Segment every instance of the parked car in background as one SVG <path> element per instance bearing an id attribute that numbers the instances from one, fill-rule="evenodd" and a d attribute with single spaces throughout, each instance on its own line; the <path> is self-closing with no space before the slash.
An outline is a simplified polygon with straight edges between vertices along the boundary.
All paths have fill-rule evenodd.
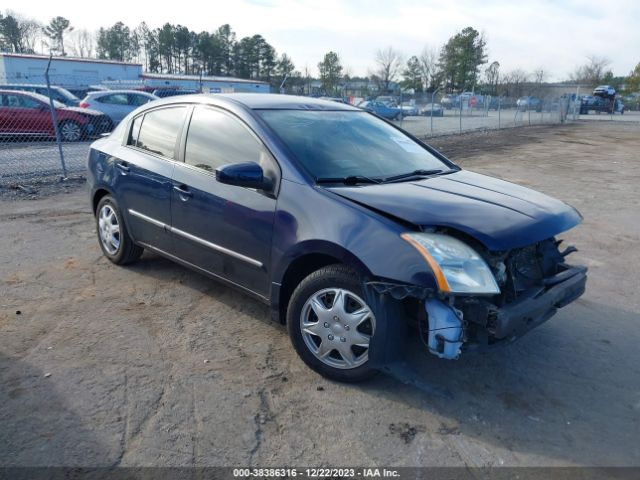
<path id="1" fill-rule="evenodd" d="M 398 107 L 390 106 L 382 102 L 376 101 L 365 101 L 358 105 L 358 107 L 370 112 L 374 113 L 384 118 L 391 120 L 400 120 L 404 117 L 404 113 L 402 109 Z"/>
<path id="2" fill-rule="evenodd" d="M 415 100 L 414 102 L 413 100 L 408 102 L 403 102 L 401 106 L 400 107 L 403 113 L 403 116 L 407 117 L 408 116 L 416 116 L 420 114 L 419 109 L 415 104 Z"/>
<path id="3" fill-rule="evenodd" d="M 95 215 L 96 239 L 106 259 L 119 266 L 135 262 L 146 249 L 238 289 L 271 308 L 272 317 L 286 324 L 293 347 L 309 367 L 332 380 L 360 381 L 399 359 L 411 335 L 421 335 L 426 351 L 441 359 L 456 359 L 466 351 L 487 349 L 511 343 L 584 294 L 587 268 L 568 265 L 567 256 L 576 249 L 569 246 L 560 250 L 557 236 L 582 222 L 579 212 L 562 201 L 506 181 L 466 171 L 434 149 L 379 118 L 348 105 L 302 97 L 268 94 L 229 94 L 165 99 L 143 107 L 125 119 L 111 135 L 92 143 L 88 158 L 89 205 Z M 155 268 L 147 261 L 145 271 Z"/>
<path id="4" fill-rule="evenodd" d="M 90 92 L 99 91 L 107 91 L 109 88 L 99 85 L 95 85 L 85 88 L 70 88 L 67 90 L 79 99 L 86 97 Z"/>
<path id="5" fill-rule="evenodd" d="M 442 105 L 437 103 L 427 103 L 424 107 L 420 109 L 420 115 L 427 116 L 435 116 L 442 117 L 444 114 L 444 109 Z"/>
<path id="6" fill-rule="evenodd" d="M 592 111 L 598 114 L 603 113 L 607 113 L 611 114 L 616 113 L 624 114 L 624 105 L 621 100 L 614 98 L 605 98 L 597 96 L 584 96 L 581 101 L 580 108 L 580 114 L 588 114 Z"/>
<path id="7" fill-rule="evenodd" d="M 48 97 L 50 92 L 51 98 L 65 105 L 73 107 L 79 106 L 80 99 L 64 88 L 57 86 L 46 87 L 47 85 L 12 84 L 11 84 L 0 85 L 0 89 L 9 90 L 17 90 L 36 93 Z"/>
<path id="8" fill-rule="evenodd" d="M 91 92 L 80 102 L 80 107 L 93 109 L 104 113 L 110 117 L 114 124 L 118 124 L 126 115 L 140 106 L 160 98 L 150 93 L 133 90 L 109 90 L 107 91 L 99 91 Z"/>
<path id="9" fill-rule="evenodd" d="M 454 94 L 445 94 L 442 98 L 440 102 L 440 103 L 444 108 L 449 109 L 460 108 L 460 99 L 458 95 Z"/>
<path id="10" fill-rule="evenodd" d="M 526 111 L 530 110 L 538 112 L 542 111 L 542 103 L 540 99 L 536 97 L 532 96 L 523 96 L 518 99 L 516 103 L 518 110 L 522 111 Z"/>
<path id="11" fill-rule="evenodd" d="M 164 98 L 172 96 L 183 95 L 196 94 L 201 92 L 194 89 L 187 89 L 165 88 L 157 89 L 151 93 L 159 98 Z"/>
<path id="12" fill-rule="evenodd" d="M 55 131 L 48 97 L 36 93 L 12 90 L 0 90 L 0 136 L 5 138 L 20 139 L 27 137 L 40 137 L 44 136 L 55 137 Z M 98 111 L 67 106 L 53 99 L 60 133 L 62 140 L 70 142 L 112 131 L 113 122 L 105 115 Z"/>
<path id="13" fill-rule="evenodd" d="M 324 96 L 320 96 L 319 99 L 331 101 L 339 103 L 348 104 L 350 103 L 344 99 L 340 97 L 334 97 Z"/>
<path id="14" fill-rule="evenodd" d="M 385 104 L 389 106 L 397 106 L 398 102 L 396 97 L 384 95 L 385 96 L 379 96 L 375 98 L 375 101 L 377 101 Z"/>

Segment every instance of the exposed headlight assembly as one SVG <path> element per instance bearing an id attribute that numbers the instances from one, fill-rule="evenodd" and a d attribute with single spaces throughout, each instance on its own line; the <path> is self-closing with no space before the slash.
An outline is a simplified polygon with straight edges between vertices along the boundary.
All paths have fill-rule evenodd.
<path id="1" fill-rule="evenodd" d="M 443 293 L 466 294 L 499 294 L 500 290 L 488 265 L 478 253 L 466 244 L 456 238 L 444 234 L 407 232 L 402 234 L 402 238 L 416 248 L 431 268 L 436 278 L 439 289 Z"/>

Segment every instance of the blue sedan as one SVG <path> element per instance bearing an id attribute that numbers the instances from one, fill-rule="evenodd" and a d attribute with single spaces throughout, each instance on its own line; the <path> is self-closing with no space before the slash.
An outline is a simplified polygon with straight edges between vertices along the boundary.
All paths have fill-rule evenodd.
<path id="1" fill-rule="evenodd" d="M 106 258 L 120 266 L 136 261 L 146 249 L 235 288 L 271 306 L 273 317 L 286 324 L 294 348 L 309 367 L 329 378 L 344 381 L 361 381 L 401 356 L 413 323 L 430 353 L 444 359 L 457 359 L 463 352 L 508 343 L 543 322 L 585 292 L 586 268 L 567 264 L 572 247 L 561 251 L 555 236 L 579 224 L 582 218 L 574 208 L 543 194 L 501 180 L 465 171 L 437 151 L 390 123 L 360 109 L 330 101 L 283 95 L 234 94 L 173 97 L 144 105 L 126 117 L 110 135 L 93 143 L 88 160 L 88 179 L 99 244 Z"/>
<path id="2" fill-rule="evenodd" d="M 393 120 L 400 120 L 406 115 L 402 108 L 388 105 L 389 104 L 378 101 L 366 101 L 357 106 L 364 110 L 375 114 L 386 119 Z"/>

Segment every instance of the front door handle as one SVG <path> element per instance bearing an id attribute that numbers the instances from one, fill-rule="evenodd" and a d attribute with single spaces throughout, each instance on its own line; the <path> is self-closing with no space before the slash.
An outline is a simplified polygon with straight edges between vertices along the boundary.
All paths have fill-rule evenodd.
<path id="1" fill-rule="evenodd" d="M 128 173 L 130 170 L 130 168 L 126 162 L 117 162 L 116 165 L 116 167 L 124 173 Z"/>
<path id="2" fill-rule="evenodd" d="M 184 202 L 193 196 L 193 194 L 186 185 L 175 185 L 173 188 Z"/>

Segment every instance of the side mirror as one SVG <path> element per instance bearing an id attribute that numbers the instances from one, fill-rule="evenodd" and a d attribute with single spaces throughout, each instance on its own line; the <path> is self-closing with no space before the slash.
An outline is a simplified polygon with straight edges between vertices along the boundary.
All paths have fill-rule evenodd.
<path id="1" fill-rule="evenodd" d="M 220 183 L 237 186 L 252 188 L 260 190 L 270 190 L 272 187 L 272 183 L 269 178 L 264 177 L 264 173 L 261 166 L 254 162 L 229 164 L 218 167 L 215 172 L 216 178 Z"/>

